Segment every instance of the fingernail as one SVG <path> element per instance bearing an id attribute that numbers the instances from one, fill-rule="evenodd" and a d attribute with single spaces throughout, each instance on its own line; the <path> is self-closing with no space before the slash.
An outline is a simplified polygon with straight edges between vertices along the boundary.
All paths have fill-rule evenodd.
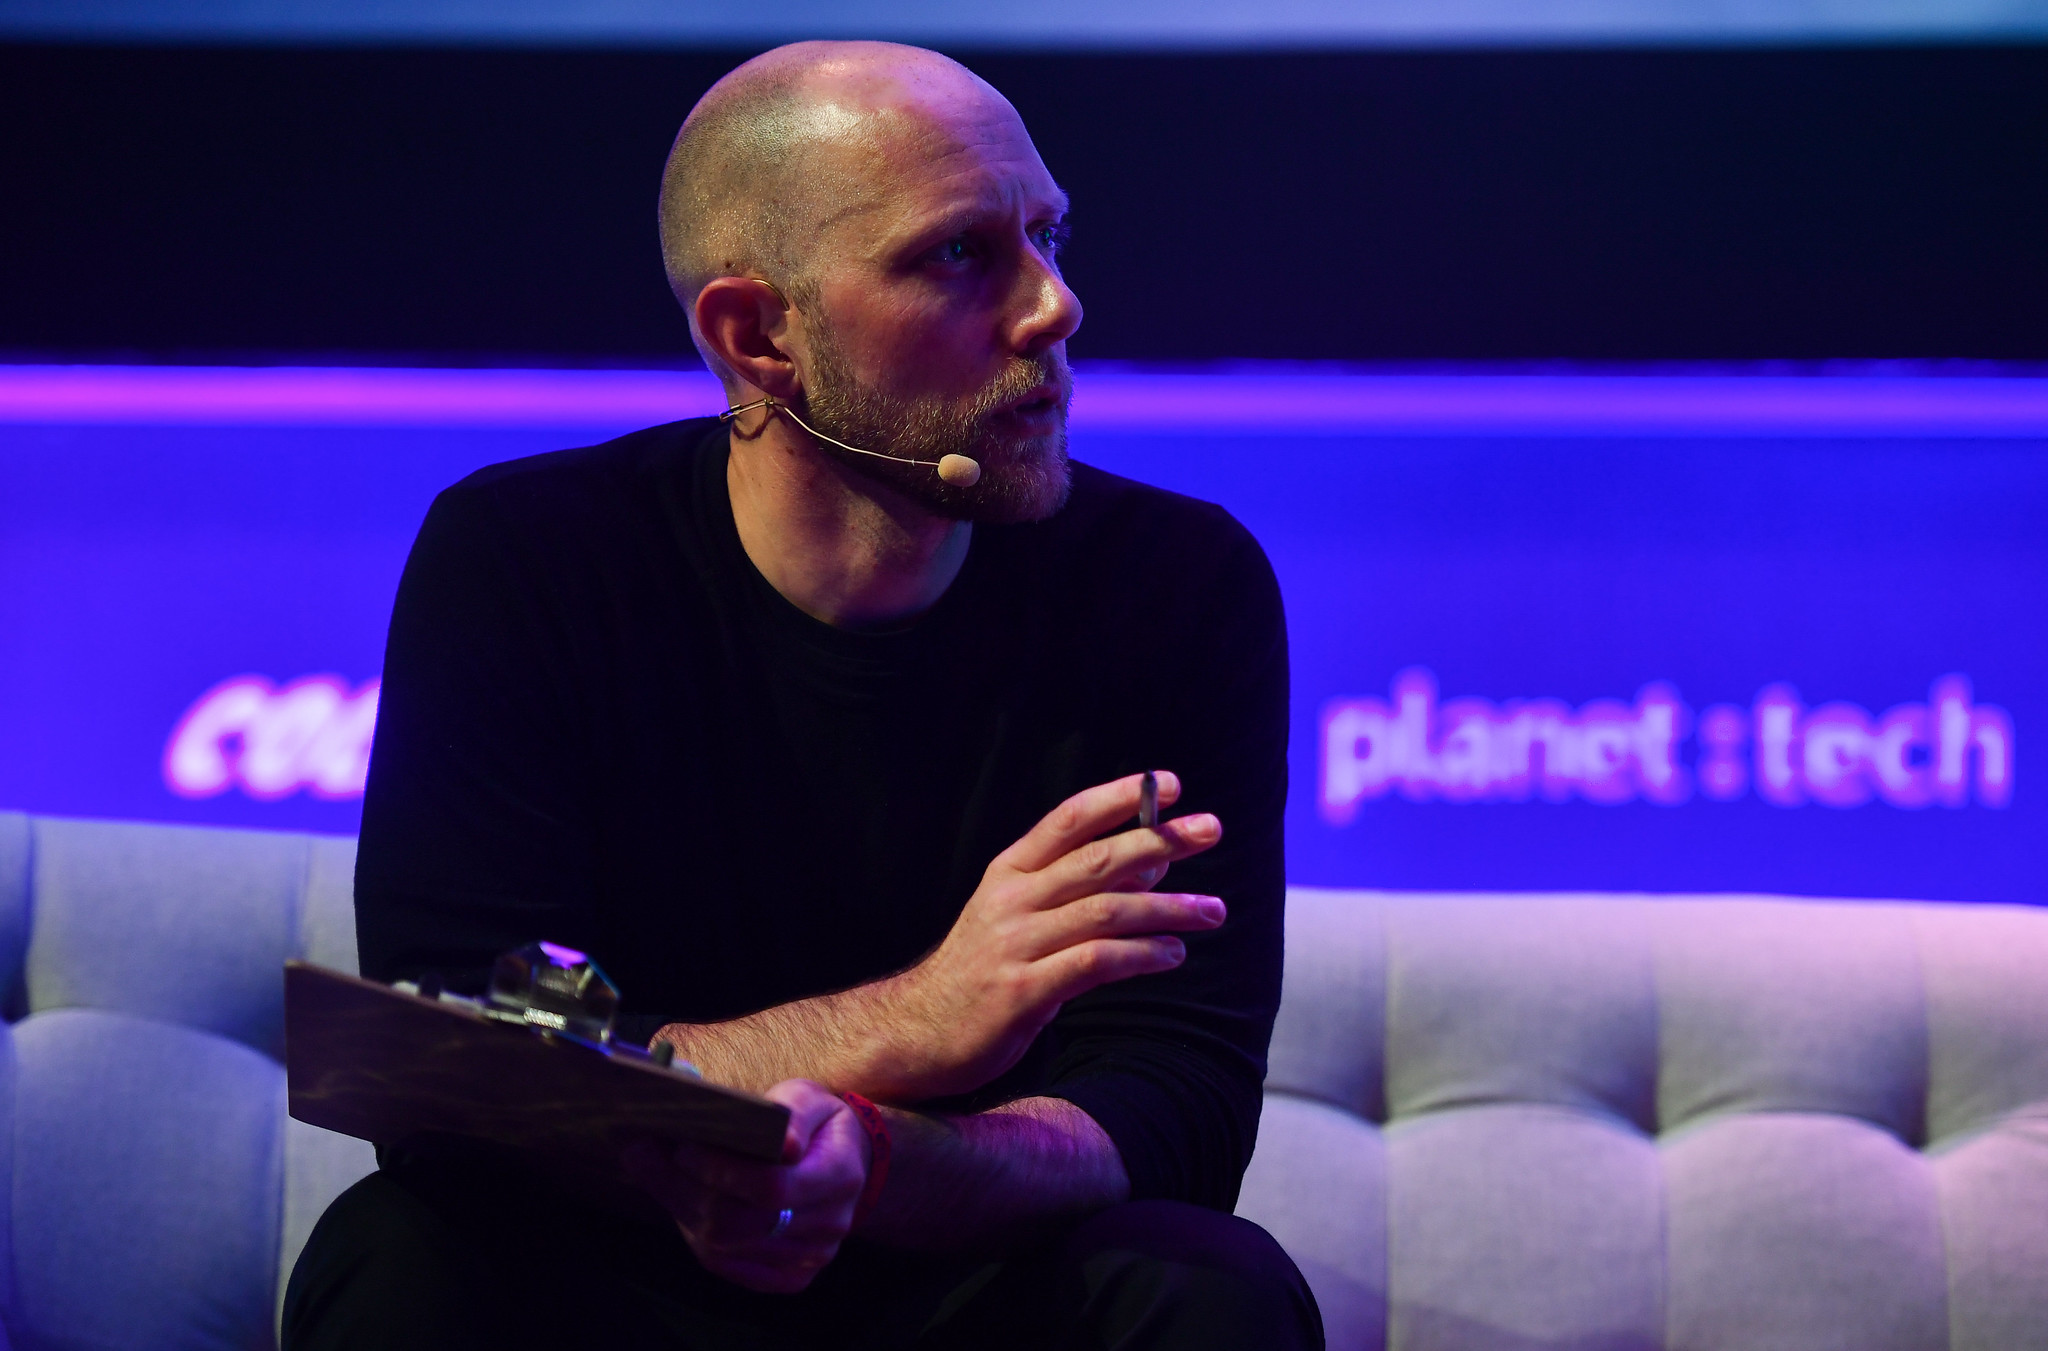
<path id="1" fill-rule="evenodd" d="M 1219 923 L 1226 917 L 1226 909 L 1220 898 L 1210 897 L 1200 897 L 1197 901 L 1197 908 L 1201 915 L 1212 922 Z"/>
<path id="2" fill-rule="evenodd" d="M 1220 822 L 1214 815 L 1205 813 L 1183 818 L 1183 827 L 1188 835 L 1197 839 L 1210 839 L 1220 835 Z"/>

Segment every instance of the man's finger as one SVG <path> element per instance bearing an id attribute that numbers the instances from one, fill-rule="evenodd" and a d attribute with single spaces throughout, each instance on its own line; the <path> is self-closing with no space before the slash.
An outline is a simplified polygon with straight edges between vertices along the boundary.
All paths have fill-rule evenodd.
<path id="1" fill-rule="evenodd" d="M 1137 814 L 1142 773 L 1083 790 L 1069 798 L 1040 820 L 1027 834 L 996 857 L 998 862 L 1018 871 L 1035 872 L 1087 842 L 1130 820 Z M 1182 789 L 1177 776 L 1167 771 L 1157 771 L 1159 801 L 1162 808 L 1177 800 Z"/>
<path id="2" fill-rule="evenodd" d="M 793 1163 L 769 1164 L 712 1147 L 683 1142 L 671 1146 L 673 1164 L 702 1187 L 774 1213 L 780 1209 L 832 1204 L 857 1194 L 863 1177 L 858 1154 L 850 1152 L 849 1138 L 865 1141 L 857 1126 L 843 1125 L 836 1134 L 826 1128 L 838 1117 L 852 1118 L 843 1102 L 810 1081 L 786 1081 L 771 1088 L 766 1096 L 792 1107 L 791 1137 L 803 1139 L 803 1155 Z"/>
<path id="3" fill-rule="evenodd" d="M 712 1193 L 700 1180 L 677 1164 L 671 1147 L 650 1139 L 631 1141 L 621 1152 L 622 1169 L 627 1180 L 654 1198 L 675 1219 L 688 1225 L 700 1220 Z"/>
<path id="4" fill-rule="evenodd" d="M 1114 889 L 1128 891 L 1145 891 L 1153 889 L 1167 875 L 1168 865 L 1160 864 L 1145 867 L 1119 882 Z"/>
<path id="5" fill-rule="evenodd" d="M 857 1196 L 861 1180 L 857 1169 L 820 1169 L 797 1165 L 769 1165 L 721 1150 L 685 1144 L 677 1147 L 676 1159 L 679 1169 L 698 1185 L 721 1198 L 752 1206 L 772 1215 L 783 1208 L 800 1209 L 834 1205 Z"/>
<path id="6" fill-rule="evenodd" d="M 793 1079 L 772 1086 L 764 1096 L 789 1108 L 791 1115 L 786 1129 L 782 1161 L 786 1164 L 795 1163 L 809 1150 L 813 1136 L 823 1124 L 845 1108 L 843 1102 L 821 1085 L 809 1080 Z"/>
<path id="7" fill-rule="evenodd" d="M 677 1165 L 699 1184 L 718 1196 L 773 1213 L 801 1202 L 799 1182 L 791 1166 L 765 1164 L 720 1150 L 685 1145 L 677 1150 Z"/>
<path id="8" fill-rule="evenodd" d="M 1134 829 L 1085 843 L 1040 870 L 1032 880 L 1039 908 L 1054 907 L 1098 891 L 1143 889 L 1135 884 L 1145 873 L 1210 849 L 1222 836 L 1221 822 L 1207 813 L 1170 820 L 1153 829 Z"/>
<path id="9" fill-rule="evenodd" d="M 1042 959 L 1084 941 L 1098 938 L 1210 930 L 1224 923 L 1226 908 L 1218 897 L 1192 894 L 1113 891 L 1086 896 L 1046 912 L 1035 920 L 1032 959 Z"/>
<path id="10" fill-rule="evenodd" d="M 791 1207 L 792 1221 L 787 1227 L 779 1227 L 780 1209 L 767 1209 L 727 1196 L 715 1196 L 704 1210 L 698 1236 L 703 1245 L 724 1252 L 762 1257 L 784 1254 L 796 1255 L 836 1245 L 845 1235 L 852 1206 L 851 1198 L 842 1206 L 820 1207 Z"/>
<path id="11" fill-rule="evenodd" d="M 1060 1003 L 1077 997 L 1103 984 L 1175 968 L 1185 959 L 1185 945 L 1178 938 L 1165 933 L 1138 937 L 1094 939 L 1074 945 L 1033 965 L 1043 984 L 1044 997 L 1048 1003 Z"/>
<path id="12" fill-rule="evenodd" d="M 715 1257 L 704 1264 L 721 1277 L 747 1289 L 762 1293 L 793 1294 L 805 1289 L 830 1260 L 829 1255 L 821 1261 L 809 1258 L 798 1264 L 777 1264 L 744 1258 Z"/>

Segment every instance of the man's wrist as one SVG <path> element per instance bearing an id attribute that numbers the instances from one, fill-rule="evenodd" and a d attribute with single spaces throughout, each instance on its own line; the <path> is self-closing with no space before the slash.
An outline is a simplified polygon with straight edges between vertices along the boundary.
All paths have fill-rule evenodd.
<path id="1" fill-rule="evenodd" d="M 882 1112 L 873 1102 L 858 1093 L 844 1092 L 839 1095 L 848 1105 L 867 1139 L 868 1151 L 866 1178 L 851 1221 L 851 1227 L 858 1228 L 875 1211 L 888 1178 L 893 1151 L 892 1138 Z"/>
<path id="2" fill-rule="evenodd" d="M 902 1103 L 930 1096 L 918 1091 L 918 1082 L 926 1057 L 909 1031 L 919 1025 L 910 998 L 910 973 L 905 972 L 849 990 L 836 998 L 846 1001 L 836 1021 L 854 1032 L 845 1045 L 846 1059 L 832 1082 L 835 1089 L 857 1093 L 880 1103 Z"/>

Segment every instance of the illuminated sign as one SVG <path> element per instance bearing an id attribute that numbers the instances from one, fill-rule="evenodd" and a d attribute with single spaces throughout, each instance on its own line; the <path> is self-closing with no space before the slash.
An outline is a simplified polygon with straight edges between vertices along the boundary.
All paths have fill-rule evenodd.
<path id="1" fill-rule="evenodd" d="M 1418 666 L 1395 676 L 1389 698 L 1341 698 L 1325 703 L 1320 722 L 1319 812 L 1334 826 L 1353 821 L 1360 803 L 1395 793 L 1416 802 L 1586 801 L 1609 806 L 1639 800 L 1675 806 L 1694 794 L 1726 802 L 1751 790 L 1771 805 L 1851 808 L 1876 800 L 1897 808 L 2008 806 L 2014 786 L 2014 727 L 2005 709 L 1973 702 L 1970 681 L 1960 674 L 1934 680 L 1927 703 L 1903 703 L 1877 716 L 1851 703 L 1833 702 L 1808 711 L 1791 685 L 1770 684 L 1747 710 L 1726 704 L 1705 709 L 1698 721 L 1698 763 L 1686 766 L 1681 747 L 1693 730 L 1691 714 L 1670 683 L 1651 683 L 1631 703 L 1599 698 L 1574 709 L 1559 700 L 1457 698 L 1440 702 L 1434 674 Z"/>
<path id="2" fill-rule="evenodd" d="M 1222 506 L 1262 544 L 1286 602 L 1290 678 L 1286 875 L 1298 885 L 1447 891 L 1624 890 L 2048 903 L 2048 795 L 2015 779 L 2015 727 L 2048 719 L 2048 380 L 1984 374 L 1357 372 L 1316 365 L 1202 371 L 1084 370 L 1076 386 L 1071 451 L 1078 461 Z M 723 406 L 716 380 L 703 372 L 0 366 L 0 807 L 44 813 L 349 834 L 359 829 L 387 626 L 408 550 L 436 493 L 481 468 Z"/>
<path id="3" fill-rule="evenodd" d="M 338 676 L 308 675 L 279 687 L 260 675 L 243 675 L 224 681 L 202 695 L 178 721 L 161 758 L 164 783 L 175 793 L 186 798 L 209 798 L 236 788 L 259 801 L 280 799 L 302 791 L 324 799 L 358 798 L 364 790 L 381 682 L 373 679 L 353 688 Z"/>

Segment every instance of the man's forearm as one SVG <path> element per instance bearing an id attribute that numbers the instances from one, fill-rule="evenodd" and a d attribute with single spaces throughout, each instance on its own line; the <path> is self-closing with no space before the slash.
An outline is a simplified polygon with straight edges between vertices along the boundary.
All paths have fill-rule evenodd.
<path id="1" fill-rule="evenodd" d="M 834 994 L 805 999 L 720 1023 L 665 1025 L 654 1039 L 674 1045 L 678 1056 L 693 1063 L 710 1082 L 757 1093 L 789 1079 L 810 1079 L 840 1092 L 853 1091 L 884 1102 L 899 1096 L 902 1055 L 889 1035 L 889 1020 L 881 1007 L 886 981 Z"/>
<path id="2" fill-rule="evenodd" d="M 669 1043 L 712 1082 L 757 1093 L 788 1079 L 807 1079 L 888 1104 L 914 1103 L 973 1090 L 990 1081 L 1023 1053 L 1051 1013 L 1042 1010 L 1034 1020 L 1012 1019 L 992 1034 L 988 1028 L 963 1028 L 929 997 L 929 982 L 919 983 L 919 968 L 843 991 L 800 1000 L 720 1023 L 664 1025 L 654 1040 Z"/>
<path id="3" fill-rule="evenodd" d="M 893 1146 L 892 1163 L 876 1210 L 855 1231 L 855 1235 L 897 1247 L 995 1253 L 1026 1246 L 1073 1220 L 1129 1198 L 1129 1182 L 1121 1156 L 1103 1128 L 1077 1106 L 1058 1098 L 1026 1098 L 977 1115 L 937 1116 L 884 1108 Z"/>
<path id="4" fill-rule="evenodd" d="M 886 1103 L 911 1104 L 975 1091 L 1013 1066 L 1066 1003 L 1104 984 L 1178 968 L 1188 955 L 1180 933 L 1211 931 L 1224 922 L 1226 908 L 1218 897 L 1149 891 L 1171 863 L 1206 851 L 1221 838 L 1221 822 L 1200 813 L 1141 829 L 1116 831 L 1141 806 L 1142 776 L 1132 775 L 1075 794 L 994 859 L 939 946 L 912 967 L 869 984 L 716 1024 L 671 1024 L 656 1034 L 714 1081 L 758 1092 L 790 1078 L 808 1079 Z M 1178 799 L 1178 778 L 1156 774 L 1159 804 Z"/>
<path id="5" fill-rule="evenodd" d="M 856 1233 L 894 1247 L 999 1251 L 1025 1245 L 1063 1223 L 1128 1199 L 1129 1179 L 1116 1145 L 1092 1118 L 1064 1098 L 1026 1098 L 977 1115 L 934 1115 L 883 1105 L 893 1147 L 891 1167 L 879 1204 Z M 806 1079 L 887 1102 L 906 1070 L 904 1048 L 869 1034 L 887 982 L 783 1005 L 719 1024 L 671 1024 L 657 1033 L 713 1082 L 758 1092 L 789 1079 Z"/>

